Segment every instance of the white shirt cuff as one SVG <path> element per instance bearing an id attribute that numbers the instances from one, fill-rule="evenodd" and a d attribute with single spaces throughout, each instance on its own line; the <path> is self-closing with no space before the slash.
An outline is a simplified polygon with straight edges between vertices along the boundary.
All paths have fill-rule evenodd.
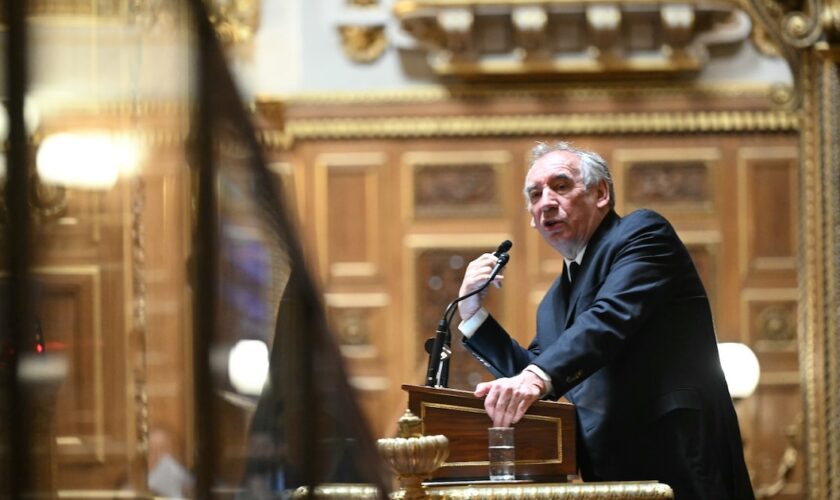
<path id="1" fill-rule="evenodd" d="M 541 368 L 534 364 L 530 364 L 522 371 L 528 371 L 534 374 L 544 381 L 545 385 L 545 390 L 540 396 L 544 396 L 552 392 L 553 386 L 551 379 Z"/>
<path id="2" fill-rule="evenodd" d="M 485 321 L 490 314 L 482 307 L 470 318 L 460 323 L 458 327 L 464 337 L 469 339 Z"/>

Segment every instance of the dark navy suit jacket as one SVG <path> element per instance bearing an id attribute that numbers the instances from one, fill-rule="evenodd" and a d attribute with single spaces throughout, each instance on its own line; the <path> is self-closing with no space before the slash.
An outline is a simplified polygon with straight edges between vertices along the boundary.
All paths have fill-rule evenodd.
<path id="1" fill-rule="evenodd" d="M 698 481 L 719 482 L 721 498 L 745 499 L 753 497 L 744 461 L 737 420 L 721 367 L 708 299 L 693 262 L 671 225 L 656 212 L 641 210 L 622 218 L 611 210 L 590 238 L 566 306 L 559 276 L 538 307 L 536 336 L 527 348 L 521 346 L 490 316 L 465 345 L 497 377 L 512 377 L 533 362 L 551 376 L 554 398 L 563 395 L 576 405 L 579 430 L 579 461 L 584 480 L 637 480 L 654 479 L 676 482 L 682 481 L 657 470 L 659 462 L 699 460 L 700 464 L 684 464 L 690 469 L 702 469 Z M 641 449 L 656 449 L 651 440 L 668 440 L 692 436 L 702 433 L 703 447 L 698 456 L 678 456 L 695 452 L 664 451 L 675 456 L 650 456 L 653 465 L 641 471 L 637 468 Z M 693 487 L 672 484 L 678 498 L 694 498 L 680 493 Z M 691 410 L 668 418 L 667 423 L 662 418 L 677 410 Z M 632 477 L 638 474 L 658 477 Z M 679 436 L 664 436 L 669 431 Z"/>

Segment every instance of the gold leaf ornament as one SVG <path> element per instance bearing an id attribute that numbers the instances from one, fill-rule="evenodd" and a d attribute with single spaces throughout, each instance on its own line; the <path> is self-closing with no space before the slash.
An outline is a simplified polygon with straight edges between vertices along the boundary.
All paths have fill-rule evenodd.
<path id="1" fill-rule="evenodd" d="M 352 61 L 360 63 L 370 63 L 378 59 L 384 52 L 388 45 L 388 41 L 385 32 L 385 27 L 380 25 L 375 26 L 339 26 L 342 47 L 344 52 Z"/>

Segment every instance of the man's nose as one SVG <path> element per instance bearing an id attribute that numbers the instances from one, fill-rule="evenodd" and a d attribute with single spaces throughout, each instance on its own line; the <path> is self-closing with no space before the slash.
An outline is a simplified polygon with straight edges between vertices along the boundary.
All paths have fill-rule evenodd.
<path id="1" fill-rule="evenodd" d="M 550 189 L 545 188 L 542 192 L 541 197 L 541 208 L 543 212 L 544 212 L 557 208 L 558 202 L 555 193 Z"/>

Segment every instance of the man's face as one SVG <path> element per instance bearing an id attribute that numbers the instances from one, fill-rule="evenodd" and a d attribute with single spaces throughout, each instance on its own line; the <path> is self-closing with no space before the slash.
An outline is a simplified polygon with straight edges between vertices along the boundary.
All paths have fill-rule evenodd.
<path id="1" fill-rule="evenodd" d="M 589 239 L 609 209 L 609 193 L 605 180 L 587 190 L 582 181 L 579 166 L 579 158 L 573 153 L 562 151 L 554 151 L 539 158 L 528 172 L 525 183 L 525 193 L 529 203 L 529 210 L 532 217 L 531 226 L 536 228 L 547 242 L 565 257 L 571 259 L 575 258 L 578 252 Z"/>

